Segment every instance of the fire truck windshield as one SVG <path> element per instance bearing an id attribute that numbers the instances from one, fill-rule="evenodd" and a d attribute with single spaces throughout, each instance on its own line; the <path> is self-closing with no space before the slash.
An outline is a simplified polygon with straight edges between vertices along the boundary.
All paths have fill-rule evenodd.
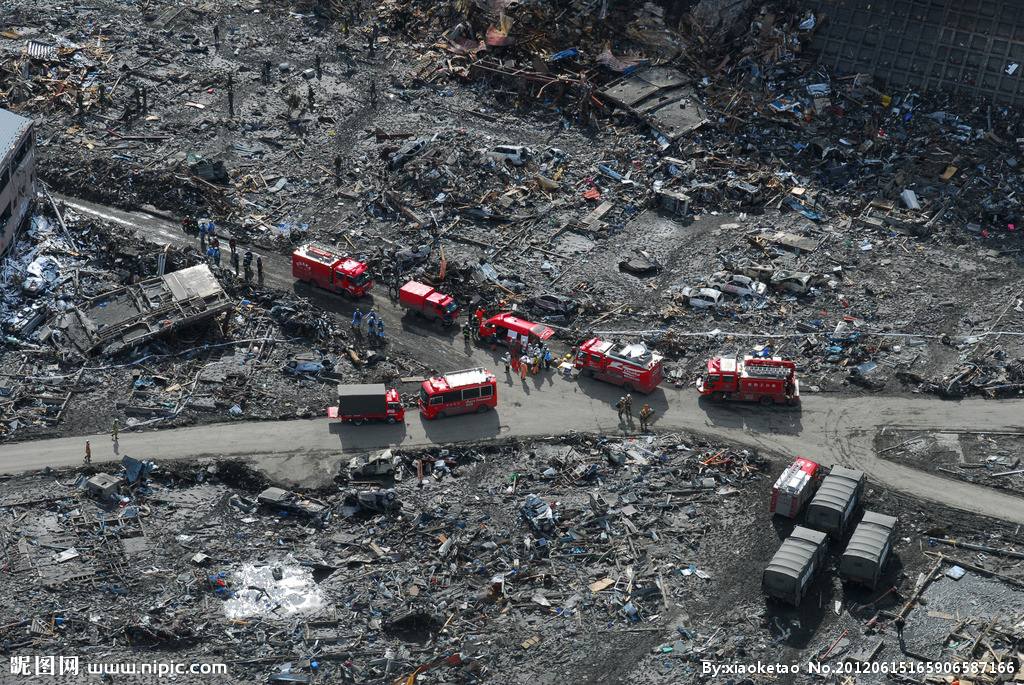
<path id="1" fill-rule="evenodd" d="M 419 396 L 420 400 L 424 405 L 428 403 L 429 399 L 429 396 L 425 390 L 421 388 L 419 392 Z"/>
<path id="2" fill-rule="evenodd" d="M 458 305 L 454 301 L 450 303 L 445 307 L 445 313 L 450 314 L 454 313 L 458 309 Z"/>
<path id="3" fill-rule="evenodd" d="M 352 279 L 352 283 L 356 286 L 362 286 L 366 284 L 370 280 L 370 276 L 368 272 L 365 272 Z"/>

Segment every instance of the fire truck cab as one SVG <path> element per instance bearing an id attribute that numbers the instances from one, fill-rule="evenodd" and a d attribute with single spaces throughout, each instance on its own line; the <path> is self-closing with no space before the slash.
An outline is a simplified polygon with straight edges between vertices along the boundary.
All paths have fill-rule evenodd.
<path id="1" fill-rule="evenodd" d="M 716 357 L 708 360 L 706 373 L 696 380 L 696 388 L 700 394 L 714 400 L 756 401 L 766 405 L 777 404 L 797 405 L 800 401 L 796 367 L 793 361 L 777 357 L 765 358 L 746 356 L 742 360 L 732 357 Z"/>
<path id="2" fill-rule="evenodd" d="M 804 458 L 796 458 L 793 463 L 784 470 L 773 486 L 770 503 L 770 513 L 795 519 L 804 506 L 813 496 L 820 485 L 824 470 L 819 464 Z"/>
<path id="3" fill-rule="evenodd" d="M 574 364 L 581 374 L 624 387 L 628 391 L 636 391 L 647 394 L 655 390 L 663 379 L 662 357 L 651 350 L 642 342 L 617 346 L 612 342 L 595 337 L 583 343 L 577 350 Z"/>
<path id="4" fill-rule="evenodd" d="M 292 271 L 295 278 L 335 293 L 348 295 L 354 298 L 364 297 L 374 285 L 366 264 L 337 251 L 330 247 L 313 243 L 301 246 L 292 252 Z"/>
<path id="5" fill-rule="evenodd" d="M 497 406 L 497 383 L 494 374 L 483 368 L 475 368 L 450 373 L 425 380 L 421 385 L 419 400 L 419 406 L 422 416 L 429 420 L 460 414 L 486 411 Z"/>
<path id="6" fill-rule="evenodd" d="M 503 343 L 511 347 L 517 342 L 523 345 L 539 342 L 545 342 L 554 335 L 554 330 L 549 327 L 520 318 L 509 312 L 504 312 L 481 321 L 478 330 L 480 340 L 495 343 Z"/>

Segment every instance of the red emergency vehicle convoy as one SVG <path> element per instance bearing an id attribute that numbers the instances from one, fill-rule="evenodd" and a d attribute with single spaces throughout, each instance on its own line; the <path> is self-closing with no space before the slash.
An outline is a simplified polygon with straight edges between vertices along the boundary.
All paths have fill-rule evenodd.
<path id="1" fill-rule="evenodd" d="M 295 278 L 335 293 L 347 295 L 356 298 L 364 297 L 374 285 L 365 263 L 351 258 L 327 246 L 312 243 L 297 248 L 292 255 L 292 271 Z"/>
<path id="2" fill-rule="evenodd" d="M 450 373 L 425 380 L 421 386 L 419 401 L 420 413 L 427 419 L 441 418 L 458 414 L 487 411 L 497 406 L 497 385 L 495 375 L 484 368 L 474 368 Z"/>
<path id="3" fill-rule="evenodd" d="M 389 423 L 404 422 L 405 410 L 398 391 L 394 388 L 389 389 L 383 384 L 353 384 L 351 385 L 337 385 L 338 406 L 328 408 L 328 418 L 334 418 L 360 425 L 366 421 L 385 421 Z"/>
<path id="4" fill-rule="evenodd" d="M 802 458 L 796 458 L 794 462 L 783 471 L 773 486 L 770 503 L 770 513 L 795 519 L 804 506 L 813 496 L 820 485 L 824 470 L 818 463 Z"/>
<path id="5" fill-rule="evenodd" d="M 458 305 L 452 297 L 439 292 L 429 285 L 409 280 L 399 291 L 399 303 L 405 309 L 432 320 L 440 319 L 443 325 L 448 326 L 452 325 L 458 317 L 460 312 Z"/>
<path id="6" fill-rule="evenodd" d="M 756 401 L 766 405 L 775 404 L 795 405 L 799 403 L 799 385 L 796 375 L 796 367 L 793 361 L 776 357 L 762 358 L 747 356 L 740 360 L 729 357 L 716 357 L 708 360 L 706 373 L 696 381 L 696 387 L 700 394 L 714 400 Z"/>
<path id="7" fill-rule="evenodd" d="M 662 357 L 656 354 L 643 343 L 627 344 L 616 347 L 614 343 L 595 337 L 582 344 L 577 351 L 574 364 L 581 374 L 624 387 L 628 391 L 636 391 L 647 394 L 655 390 L 663 379 L 663 370 Z"/>
<path id="8" fill-rule="evenodd" d="M 517 342 L 523 345 L 546 341 L 554 335 L 554 330 L 549 327 L 520 318 L 509 312 L 504 312 L 483 320 L 479 323 L 478 334 L 481 341 L 507 344 L 510 348 Z"/>

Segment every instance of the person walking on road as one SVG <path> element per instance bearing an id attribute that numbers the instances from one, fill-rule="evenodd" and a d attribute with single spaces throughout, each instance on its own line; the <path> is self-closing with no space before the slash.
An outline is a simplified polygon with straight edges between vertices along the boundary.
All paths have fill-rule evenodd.
<path id="1" fill-rule="evenodd" d="M 632 398 L 631 394 L 627 393 L 624 398 L 624 403 L 625 411 L 630 420 L 633 418 L 632 411 Z"/>
<path id="2" fill-rule="evenodd" d="M 520 377 L 524 382 L 529 370 L 530 360 L 528 356 L 524 353 L 520 358 Z"/>
<path id="3" fill-rule="evenodd" d="M 119 420 L 115 418 L 113 421 L 111 431 L 111 437 L 112 441 L 116 444 L 119 440 L 119 431 L 120 427 L 119 424 Z"/>
<path id="4" fill-rule="evenodd" d="M 263 261 L 261 255 L 256 256 L 256 264 L 257 280 L 259 285 L 263 287 L 264 281 Z"/>
<path id="5" fill-rule="evenodd" d="M 520 373 L 520 357 L 518 353 L 513 349 L 509 355 L 513 372 L 518 376 Z"/>
<path id="6" fill-rule="evenodd" d="M 648 431 L 650 421 L 654 414 L 654 411 L 648 403 L 644 403 L 640 412 L 640 425 L 641 431 L 645 432 Z"/>
<path id="7" fill-rule="evenodd" d="M 91 446 L 90 441 L 87 440 L 85 444 L 85 451 L 84 462 L 85 466 L 91 465 Z"/>
<path id="8" fill-rule="evenodd" d="M 511 370 L 511 355 L 507 350 L 501 359 L 505 367 L 506 376 L 510 376 Z"/>

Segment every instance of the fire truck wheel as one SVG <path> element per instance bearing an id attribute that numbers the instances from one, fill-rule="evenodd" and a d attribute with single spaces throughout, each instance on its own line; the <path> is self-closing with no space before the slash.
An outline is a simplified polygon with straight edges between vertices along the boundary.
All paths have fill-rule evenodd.
<path id="1" fill-rule="evenodd" d="M 356 426 L 362 425 L 364 423 L 363 419 L 352 419 L 352 424 Z"/>
<path id="2" fill-rule="evenodd" d="M 396 421 L 395 417 L 391 416 L 389 417 L 387 417 L 386 422 L 389 424 L 394 424 Z"/>
<path id="3" fill-rule="evenodd" d="M 717 402 L 721 402 L 725 400 L 723 392 L 714 392 L 711 396 L 712 401 Z"/>
<path id="4" fill-rule="evenodd" d="M 442 411 L 441 411 L 436 414 L 436 418 L 442 419 L 447 417 L 447 416 L 446 412 Z"/>
<path id="5" fill-rule="evenodd" d="M 593 369 L 589 368 L 584 368 L 581 373 L 586 377 L 588 378 L 592 378 L 594 377 L 594 373 Z"/>
<path id="6" fill-rule="evenodd" d="M 476 413 L 483 413 L 489 410 L 491 408 L 487 405 L 480 405 L 476 411 L 478 412 Z"/>
<path id="7" fill-rule="evenodd" d="M 770 406 L 774 403 L 771 397 L 767 396 L 765 396 L 760 399 L 761 406 Z"/>

